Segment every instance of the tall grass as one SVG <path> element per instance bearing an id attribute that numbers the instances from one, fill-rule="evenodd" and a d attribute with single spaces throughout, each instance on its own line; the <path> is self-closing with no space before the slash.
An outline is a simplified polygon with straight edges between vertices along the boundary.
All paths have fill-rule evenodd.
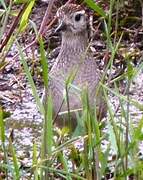
<path id="1" fill-rule="evenodd" d="M 67 136 L 67 132 L 66 129 L 55 131 L 53 125 L 53 118 L 52 113 L 53 109 L 52 104 L 52 97 L 49 95 L 44 106 L 41 102 L 35 85 L 21 47 L 14 36 L 19 51 L 20 61 L 22 65 L 29 84 L 30 84 L 34 98 L 40 113 L 43 120 L 43 127 L 41 135 L 41 141 L 40 156 L 36 141 L 33 145 L 33 161 L 31 169 L 30 167 L 31 176 L 33 175 L 35 180 L 51 179 L 60 178 L 71 180 L 72 179 L 77 179 L 82 180 L 86 179 L 90 180 L 95 179 L 106 179 L 109 174 L 113 176 L 114 179 L 126 179 L 132 176 L 138 179 L 142 179 L 143 175 L 143 164 L 141 159 L 139 159 L 138 152 L 139 143 L 143 140 L 142 132 L 143 124 L 143 117 L 135 127 L 132 123 L 132 120 L 130 114 L 130 106 L 133 105 L 139 110 L 143 110 L 143 105 L 130 97 L 130 88 L 133 80 L 138 74 L 143 67 L 142 63 L 139 66 L 133 67 L 129 57 L 126 57 L 127 65 L 127 71 L 119 78 L 112 80 L 113 87 L 111 89 L 104 81 L 108 71 L 112 73 L 113 63 L 114 59 L 122 40 L 123 34 L 119 38 L 116 33 L 114 39 L 112 36 L 112 13 L 115 2 L 114 0 L 110 0 L 109 12 L 107 13 L 98 5 L 92 0 L 86 0 L 85 3 L 96 12 L 98 12 L 103 19 L 104 23 L 107 49 L 111 52 L 111 56 L 107 66 L 104 72 L 103 77 L 99 86 L 99 90 L 103 90 L 108 108 L 108 115 L 105 124 L 98 121 L 97 116 L 96 107 L 94 113 L 89 105 L 88 92 L 85 88 L 81 94 L 83 106 L 82 116 L 77 115 L 78 126 L 74 132 Z M 16 152 L 10 139 L 9 143 L 13 164 L 9 165 L 8 150 L 6 146 L 6 139 L 5 126 L 2 109 L 0 109 L 0 132 L 1 148 L 4 153 L 4 158 L 3 165 L 0 165 L 0 169 L 6 166 L 6 175 L 8 180 L 9 174 L 10 172 L 14 179 L 21 179 L 22 176 Z M 40 46 L 40 60 L 43 74 L 42 75 L 45 88 L 48 88 L 48 66 L 43 43 L 41 37 L 38 37 Z M 0 36 L 2 37 L 7 21 L 10 12 L 11 4 L 9 5 L 9 9 L 7 9 L 3 1 L 1 1 L 4 5 L 6 13 L 2 15 L 4 22 Z M 121 79 L 125 79 L 127 84 L 125 94 L 120 94 L 118 84 Z M 67 97 L 66 98 L 68 102 L 68 92 L 69 84 L 72 84 L 73 76 L 69 76 L 65 85 Z M 119 102 L 118 108 L 114 110 L 110 96 L 118 98 Z M 79 141 L 83 144 L 81 149 L 76 148 L 75 145 Z M 114 26 L 118 27 L 118 17 Z M 109 75 L 108 83 L 111 83 L 111 75 Z M 107 146 L 103 149 L 103 145 L 107 142 Z M 70 120 L 70 113 L 68 117 Z M 22 17 L 21 21 L 24 21 Z"/>

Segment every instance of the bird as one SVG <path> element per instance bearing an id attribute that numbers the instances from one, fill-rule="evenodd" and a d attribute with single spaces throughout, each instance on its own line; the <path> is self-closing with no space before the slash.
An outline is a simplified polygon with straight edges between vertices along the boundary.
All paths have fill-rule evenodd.
<path id="1" fill-rule="evenodd" d="M 44 105 L 50 93 L 51 98 L 52 96 L 53 108 L 53 117 L 55 117 L 55 125 L 61 128 L 65 126 L 69 123 L 73 129 L 77 126 L 76 114 L 76 110 L 82 113 L 83 106 L 81 93 L 86 90 L 88 94 L 89 105 L 94 109 L 95 107 L 98 109 L 101 120 L 106 114 L 106 105 L 105 100 L 102 93 L 97 93 L 98 86 L 101 79 L 101 74 L 98 67 L 95 59 L 94 59 L 89 47 L 89 34 L 90 30 L 89 26 L 89 18 L 85 11 L 81 5 L 73 4 L 65 4 L 59 8 L 57 12 L 57 16 L 59 24 L 55 31 L 57 32 L 61 32 L 62 38 L 60 51 L 49 73 L 49 82 L 48 87 L 44 89 L 42 99 Z M 70 115 L 68 119 L 68 117 L 70 111 Z"/>

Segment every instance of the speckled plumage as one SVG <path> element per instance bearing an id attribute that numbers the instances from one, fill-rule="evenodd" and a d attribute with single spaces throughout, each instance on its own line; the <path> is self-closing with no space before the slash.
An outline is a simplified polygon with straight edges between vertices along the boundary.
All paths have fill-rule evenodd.
<path id="1" fill-rule="evenodd" d="M 62 38 L 61 49 L 59 54 L 49 74 L 50 78 L 49 82 L 48 91 L 44 89 L 43 98 L 44 103 L 47 95 L 48 96 L 49 92 L 51 93 L 53 101 L 54 116 L 56 116 L 60 108 L 60 112 L 68 110 L 66 101 L 63 104 L 63 99 L 65 91 L 66 81 L 71 74 L 75 74 L 75 77 L 70 88 L 68 92 L 69 100 L 69 104 L 70 110 L 80 109 L 82 108 L 81 97 L 81 92 L 84 88 L 88 88 L 89 101 L 91 106 L 94 107 L 96 103 L 97 107 L 102 109 L 101 115 L 104 116 L 106 112 L 106 108 L 105 103 L 103 99 L 100 95 L 96 95 L 96 91 L 98 84 L 100 80 L 100 73 L 96 64 L 96 60 L 93 57 L 88 47 L 89 43 L 88 36 L 88 21 L 87 17 L 85 13 L 82 9 L 80 5 L 70 4 L 61 7 L 58 11 L 57 14 L 60 24 L 64 22 L 64 29 L 62 29 Z M 57 116 L 56 124 L 61 127 L 63 124 L 63 116 Z M 75 125 L 76 119 L 74 113 L 71 113 L 71 120 L 73 125 Z M 80 18 L 75 16 L 80 16 Z M 67 117 L 64 119 L 68 119 Z"/>
<path id="2" fill-rule="evenodd" d="M 69 4 L 71 5 L 65 5 L 60 8 L 59 9 L 57 13 L 57 17 L 59 18 L 63 18 L 65 15 L 68 16 L 76 12 L 83 10 L 81 6 L 79 5 L 73 4 Z"/>

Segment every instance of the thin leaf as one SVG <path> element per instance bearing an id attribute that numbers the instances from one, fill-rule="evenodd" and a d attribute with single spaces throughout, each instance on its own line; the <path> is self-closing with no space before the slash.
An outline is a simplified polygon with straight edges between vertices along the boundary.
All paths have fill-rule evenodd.
<path id="1" fill-rule="evenodd" d="M 28 23 L 28 19 L 30 14 L 35 2 L 35 0 L 31 0 L 28 5 L 25 11 L 22 16 L 20 23 L 19 30 L 20 32 L 24 31 Z"/>
<path id="2" fill-rule="evenodd" d="M 5 130 L 3 116 L 3 111 L 1 107 L 0 108 L 0 138 L 3 143 L 5 142 Z"/>
<path id="3" fill-rule="evenodd" d="M 18 43 L 17 41 L 17 44 L 20 56 L 20 60 L 23 65 L 23 67 L 27 77 L 32 90 L 32 93 L 36 101 L 36 103 L 38 107 L 41 114 L 44 115 L 44 108 L 42 104 L 38 95 L 37 90 L 32 77 L 29 70 L 27 63 L 24 58 L 24 56 L 21 49 L 22 49 Z"/>
<path id="4" fill-rule="evenodd" d="M 6 11 L 7 9 L 7 8 L 4 0 L 0 0 L 0 2 L 4 8 Z"/>
<path id="5" fill-rule="evenodd" d="M 83 1 L 87 3 L 86 4 L 100 15 L 105 18 L 106 18 L 106 14 L 104 10 L 100 7 L 92 0 L 85 0 Z"/>
<path id="6" fill-rule="evenodd" d="M 43 72 L 42 70 L 43 75 L 44 85 L 46 88 L 48 85 L 48 66 L 47 62 L 48 62 L 46 58 L 44 46 L 44 44 L 41 37 L 39 38 L 40 46 L 40 52 L 41 58 L 40 59 L 42 67 Z"/>
<path id="7" fill-rule="evenodd" d="M 20 171 L 18 161 L 16 155 L 15 149 L 13 147 L 11 140 L 8 142 L 10 143 L 9 148 L 12 155 L 14 168 L 15 172 L 15 180 L 20 180 Z"/>

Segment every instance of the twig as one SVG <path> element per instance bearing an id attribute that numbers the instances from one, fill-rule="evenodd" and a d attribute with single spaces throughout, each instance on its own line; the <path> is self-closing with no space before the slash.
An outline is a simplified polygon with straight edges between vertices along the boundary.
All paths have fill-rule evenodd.
<path id="1" fill-rule="evenodd" d="M 57 21 L 57 17 L 55 16 L 54 18 L 49 24 L 46 28 L 44 28 L 42 35 L 44 35 L 50 28 L 50 26 L 51 28 L 53 24 Z"/>
<path id="2" fill-rule="evenodd" d="M 51 0 L 50 2 L 49 0 L 49 5 L 48 6 L 44 17 L 39 30 L 38 33 L 38 35 L 42 35 L 43 37 L 44 32 L 45 34 L 44 28 L 48 20 L 49 15 L 51 11 L 54 1 L 55 0 Z M 23 49 L 21 50 L 24 51 L 37 43 L 37 38 L 34 39 L 34 40 Z M 51 23 L 50 22 L 46 30 L 48 30 L 51 26 L 52 24 L 53 26 L 53 22 L 54 24 L 57 18 L 54 18 Z M 14 60 L 19 54 L 18 52 L 12 59 Z"/>
<path id="3" fill-rule="evenodd" d="M 38 35 L 42 35 L 44 30 L 45 25 L 46 27 L 47 21 L 48 20 L 49 22 L 49 16 L 51 12 L 51 10 L 53 6 L 55 0 L 50 0 L 47 8 L 42 22 L 38 33 L 40 34 Z"/>
<path id="4" fill-rule="evenodd" d="M 48 21 L 49 23 L 48 17 L 49 19 L 49 15 L 51 11 L 54 1 L 55 0 L 51 0 L 51 2 L 49 2 L 49 4 L 47 8 L 46 13 L 41 24 L 41 26 L 39 30 L 38 34 L 43 36 L 48 29 L 50 29 L 51 26 L 56 22 L 57 18 L 58 17 L 54 17 L 54 18 L 49 24 L 47 28 L 45 28 L 45 27 L 47 23 Z M 37 38 L 35 38 L 34 41 L 27 45 L 22 51 L 24 51 L 32 46 L 37 43 Z M 19 54 L 18 52 L 12 59 L 14 60 Z M 66 4 L 70 3 L 74 0 L 68 0 Z"/>
<path id="5" fill-rule="evenodd" d="M 7 35 L 3 41 L 0 47 L 0 52 L 1 52 L 3 48 L 7 43 L 9 40 L 17 25 L 19 21 L 19 20 L 24 12 L 27 6 L 27 2 L 26 4 L 24 4 L 19 12 L 19 13 L 16 17 L 8 32 Z"/>

